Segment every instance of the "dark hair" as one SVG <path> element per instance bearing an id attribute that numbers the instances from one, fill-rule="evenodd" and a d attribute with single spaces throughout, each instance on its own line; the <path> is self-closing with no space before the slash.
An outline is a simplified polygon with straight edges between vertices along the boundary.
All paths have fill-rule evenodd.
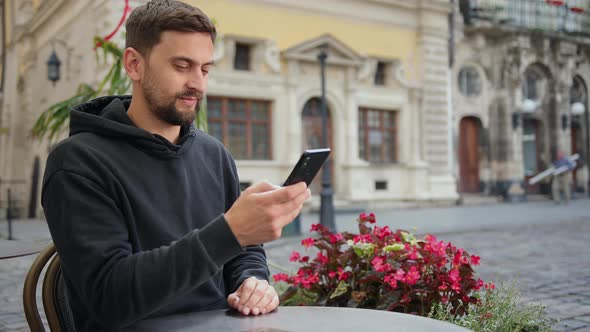
<path id="1" fill-rule="evenodd" d="M 160 40 L 161 33 L 165 31 L 200 32 L 209 33 L 214 43 L 216 36 L 216 28 L 208 17 L 199 9 L 188 4 L 174 0 L 152 0 L 146 4 L 141 6 L 133 10 L 126 23 L 126 48 L 131 47 L 135 49 L 143 55 L 147 56 L 151 50 Z"/>

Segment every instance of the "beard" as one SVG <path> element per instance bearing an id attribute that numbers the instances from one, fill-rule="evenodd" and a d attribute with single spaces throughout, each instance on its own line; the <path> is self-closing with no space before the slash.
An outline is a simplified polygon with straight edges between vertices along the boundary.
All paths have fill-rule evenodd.
<path id="1" fill-rule="evenodd" d="M 142 85 L 143 92 L 149 109 L 157 118 L 169 124 L 184 127 L 192 124 L 201 105 L 203 94 L 195 89 L 186 89 L 172 96 L 167 96 L 162 94 L 155 79 L 151 74 L 149 68 L 146 68 L 146 74 L 145 79 Z M 194 107 L 192 107 L 187 110 L 179 110 L 176 106 L 177 100 L 183 97 L 190 97 L 197 98 L 197 101 Z"/>

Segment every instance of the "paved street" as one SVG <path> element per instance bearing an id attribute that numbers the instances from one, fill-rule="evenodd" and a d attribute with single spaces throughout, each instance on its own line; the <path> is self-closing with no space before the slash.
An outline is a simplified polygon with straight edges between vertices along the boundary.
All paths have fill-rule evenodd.
<path id="1" fill-rule="evenodd" d="M 523 293 L 523 302 L 540 302 L 546 305 L 551 316 L 562 320 L 553 328 L 557 331 L 590 331 L 590 258 L 588 246 L 590 239 L 590 200 L 579 199 L 566 206 L 543 202 L 412 210 L 376 211 L 378 225 L 413 230 L 419 234 L 431 233 L 443 240 L 465 248 L 469 252 L 481 256 L 481 265 L 475 270 L 482 279 L 499 283 L 506 281 L 517 282 Z M 21 293 L 25 274 L 34 257 L 30 256 L 2 261 L 0 269 L 0 331 L 28 331 L 22 313 Z M 303 236 L 285 238 L 266 245 L 269 261 L 274 265 L 295 269 L 295 265 L 288 262 L 288 256 L 292 250 L 303 251 L 299 243 Z M 21 240 L 44 241 L 50 237 L 42 222 L 23 221 L 15 225 L 15 237 Z M 355 231 L 356 214 L 337 214 L 337 227 L 339 231 L 348 230 Z M 301 217 L 302 229 L 308 230 L 311 223 L 317 222 L 317 215 L 312 214 Z M 6 222 L 0 222 L 0 234 L 6 238 Z M 273 273 L 279 271 L 273 267 Z"/>

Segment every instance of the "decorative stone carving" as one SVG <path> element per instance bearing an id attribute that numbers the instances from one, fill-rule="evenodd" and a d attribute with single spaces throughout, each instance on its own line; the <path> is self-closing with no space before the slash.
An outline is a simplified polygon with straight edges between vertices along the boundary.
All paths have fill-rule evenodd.
<path id="1" fill-rule="evenodd" d="M 268 39 L 265 43 L 264 59 L 266 63 L 271 69 L 275 73 L 279 73 L 281 69 L 280 56 L 280 52 L 276 42 Z"/>
<path id="2" fill-rule="evenodd" d="M 360 81 L 364 81 L 370 78 L 373 73 L 374 75 L 377 65 L 378 61 L 376 59 L 372 58 L 366 58 L 363 62 L 361 66 L 358 71 L 357 78 Z"/>

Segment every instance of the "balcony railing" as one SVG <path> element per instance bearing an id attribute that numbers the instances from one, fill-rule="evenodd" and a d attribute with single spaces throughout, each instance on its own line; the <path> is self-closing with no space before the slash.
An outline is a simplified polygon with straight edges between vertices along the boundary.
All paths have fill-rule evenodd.
<path id="1" fill-rule="evenodd" d="M 521 28 L 529 30 L 556 33 L 563 33 L 569 35 L 590 37 L 590 0 L 475 0 L 460 0 L 461 11 L 466 25 L 476 26 L 485 21 L 495 26 Z"/>

